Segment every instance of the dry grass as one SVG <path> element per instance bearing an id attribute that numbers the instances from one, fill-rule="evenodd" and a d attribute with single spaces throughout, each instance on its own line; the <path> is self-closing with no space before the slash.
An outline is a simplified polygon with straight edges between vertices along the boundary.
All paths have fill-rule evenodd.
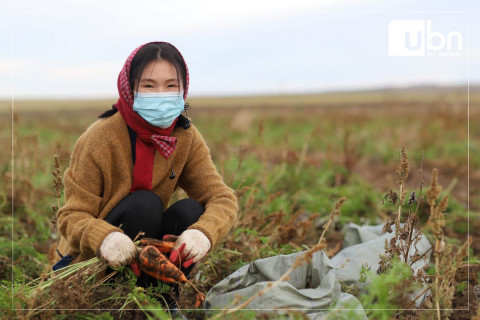
<path id="1" fill-rule="evenodd" d="M 447 186 L 450 202 L 457 201 L 457 207 L 466 205 L 467 191 L 466 150 L 462 149 L 467 137 L 466 105 L 459 92 L 443 94 L 370 92 L 349 94 L 276 97 L 192 99 L 189 114 L 208 142 L 219 171 L 236 190 L 241 206 L 240 218 L 234 229 L 193 272 L 195 285 L 204 292 L 241 265 L 262 257 L 303 250 L 315 246 L 323 229 L 328 228 L 324 217 L 334 201 L 354 187 L 357 193 L 373 194 L 365 185 L 372 185 L 379 193 L 388 191 L 396 182 L 395 170 L 403 158 L 397 153 L 401 145 L 408 145 L 410 161 L 414 164 L 423 163 L 423 179 L 412 168 L 399 193 L 421 188 L 419 181 L 431 179 L 433 168 L 439 168 L 438 183 Z M 0 185 L 3 220 L 8 219 L 12 206 L 18 219 L 16 237 L 30 236 L 39 244 L 35 247 L 44 255 L 52 238 L 47 222 L 51 216 L 52 204 L 56 206 L 62 201 L 51 187 L 52 155 L 59 154 L 54 168 L 56 185 L 60 186 L 58 171 L 67 167 L 73 143 L 98 114 L 110 107 L 112 101 L 95 101 L 16 102 L 14 146 L 15 150 L 15 200 L 10 195 L 12 177 L 9 152 L 0 154 L 4 175 Z M 342 220 L 360 218 L 368 222 L 382 221 L 389 213 L 380 206 L 382 199 L 375 194 L 370 200 L 349 199 L 345 206 L 354 201 L 357 210 L 348 209 L 349 215 L 342 214 Z M 467 221 L 458 208 L 443 219 L 448 220 L 439 239 L 439 250 L 443 239 L 465 239 L 465 232 L 457 230 L 454 221 Z M 59 284 L 52 291 L 65 308 L 78 303 L 87 307 L 90 301 Z M 334 221 L 326 238 L 326 250 L 330 256 L 339 249 L 341 221 Z M 471 210 L 480 210 L 480 202 L 475 202 L 475 196 L 480 197 L 480 170 L 472 166 L 470 174 Z M 444 288 L 450 294 L 452 285 L 457 286 L 464 278 L 460 268 L 452 282 L 452 273 L 438 276 L 438 293 Z M 11 143 L 10 114 L 0 114 L 2 146 Z M 182 308 L 193 307 L 194 289 L 182 288 L 180 300 Z M 430 209 L 420 205 L 415 209 L 419 220 L 411 220 L 409 226 L 427 221 Z M 471 229 L 473 254 L 479 255 L 480 232 Z M 480 109 L 472 105 L 470 113 L 470 123 L 480 122 Z M 465 307 L 458 292 L 453 297 L 447 296 L 453 307 Z M 7 255 L 2 258 L 6 268 L 13 263 L 23 268 L 21 260 L 13 261 Z M 472 126 L 471 136 L 472 144 L 478 143 L 479 129 Z M 464 256 L 465 245 L 457 257 L 451 252 L 449 262 Z M 102 292 L 90 291 L 105 298 L 113 294 L 113 290 Z M 72 286 L 77 293 L 88 292 L 79 283 Z M 30 277 L 39 276 L 39 269 L 24 271 Z M 11 233 L 2 229 L 1 238 L 8 242 Z M 34 259 L 23 253 L 20 259 Z M 406 239 L 413 233 L 407 228 Z M 407 202 L 412 194 L 403 195 Z M 40 234 L 47 239 L 35 240 Z M 359 179 L 365 184 L 358 187 Z"/>

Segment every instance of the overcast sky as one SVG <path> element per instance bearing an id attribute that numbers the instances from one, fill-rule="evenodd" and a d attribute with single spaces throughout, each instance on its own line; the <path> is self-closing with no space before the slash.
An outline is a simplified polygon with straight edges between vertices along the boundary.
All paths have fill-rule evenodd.
<path id="1" fill-rule="evenodd" d="M 478 1 L 421 1 L 413 0 L 391 1 L 332 0 L 320 1 L 305 0 L 177 1 L 141 0 L 132 8 L 132 1 L 107 0 L 82 0 L 40 1 L 36 0 L 0 1 L 2 9 L 0 15 L 0 99 L 45 98 L 109 98 L 117 96 L 116 79 L 125 59 L 137 45 L 151 41 L 168 41 L 175 45 L 184 55 L 190 70 L 190 92 L 191 96 L 222 95 L 274 94 L 360 89 L 390 86 L 406 86 L 422 84 L 466 84 L 469 71 L 471 83 L 480 83 L 480 14 Z M 389 26 L 393 20 L 421 20 L 430 22 L 431 30 L 441 36 L 431 41 L 437 48 L 421 56 L 391 56 L 389 44 L 393 37 Z M 453 48 L 449 51 L 437 41 L 455 31 Z M 461 35 L 461 49 L 455 43 Z"/>

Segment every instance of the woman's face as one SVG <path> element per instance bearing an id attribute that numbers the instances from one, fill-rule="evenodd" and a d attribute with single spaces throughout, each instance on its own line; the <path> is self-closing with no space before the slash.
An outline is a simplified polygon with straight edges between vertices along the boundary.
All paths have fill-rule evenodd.
<path id="1" fill-rule="evenodd" d="M 138 85 L 134 86 L 138 88 L 137 91 L 140 92 L 178 92 L 183 90 L 182 80 L 177 78 L 177 73 L 174 65 L 167 61 L 162 59 L 162 60 L 153 61 L 146 65 L 141 75 Z"/>

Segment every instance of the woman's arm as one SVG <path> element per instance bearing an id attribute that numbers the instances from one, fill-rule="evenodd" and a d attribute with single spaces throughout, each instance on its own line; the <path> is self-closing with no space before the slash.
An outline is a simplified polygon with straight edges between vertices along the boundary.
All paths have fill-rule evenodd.
<path id="1" fill-rule="evenodd" d="M 79 139 L 75 145 L 70 161 L 70 165 L 65 172 L 64 178 L 65 188 L 65 205 L 59 209 L 57 214 L 58 228 L 61 234 L 67 241 L 70 248 L 77 252 L 89 255 L 95 255 L 105 237 L 110 233 L 115 231 L 122 232 L 122 230 L 101 219 L 97 219 L 100 211 L 100 204 L 102 200 L 103 180 L 103 176 L 101 168 L 98 162 L 98 157 L 105 156 L 108 151 L 100 146 L 100 139 L 93 137 L 87 130 Z"/>
<path id="2" fill-rule="evenodd" d="M 196 200 L 205 207 L 205 211 L 198 221 L 187 229 L 197 229 L 203 232 L 207 236 L 211 243 L 212 248 L 218 240 L 226 235 L 233 225 L 238 213 L 238 206 L 237 199 L 233 190 L 226 185 L 213 164 L 209 150 L 203 138 L 195 127 L 192 125 L 193 135 L 193 140 L 186 164 L 179 179 L 178 184 L 190 197 Z"/>

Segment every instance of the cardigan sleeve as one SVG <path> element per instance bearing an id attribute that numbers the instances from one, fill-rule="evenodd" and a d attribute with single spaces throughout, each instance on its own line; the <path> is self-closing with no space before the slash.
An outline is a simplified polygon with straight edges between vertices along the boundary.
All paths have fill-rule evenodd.
<path id="1" fill-rule="evenodd" d="M 102 199 L 103 181 L 103 176 L 102 171 L 97 159 L 100 155 L 98 150 L 101 149 L 105 152 L 104 148 L 99 148 L 98 141 L 90 141 L 97 138 L 89 136 L 88 129 L 78 140 L 74 147 L 70 161 L 70 165 L 66 170 L 64 175 L 65 193 L 65 204 L 57 211 L 57 222 L 58 228 L 61 234 L 67 241 L 70 250 L 80 253 L 84 253 L 90 255 L 95 255 L 105 237 L 110 233 L 114 231 L 123 232 L 121 229 L 114 226 L 102 219 L 97 219 L 99 212 Z"/>
<path id="2" fill-rule="evenodd" d="M 210 152 L 203 138 L 195 127 L 192 125 L 193 134 L 193 138 L 187 161 L 179 178 L 178 185 L 192 198 L 198 201 L 205 209 L 204 213 L 197 222 L 187 228 L 190 229 L 197 229 L 203 232 L 207 236 L 211 243 L 213 248 L 217 241 L 226 235 L 233 225 L 237 217 L 238 211 L 238 205 L 236 196 L 233 190 L 226 185 L 218 172 L 211 158 Z"/>

